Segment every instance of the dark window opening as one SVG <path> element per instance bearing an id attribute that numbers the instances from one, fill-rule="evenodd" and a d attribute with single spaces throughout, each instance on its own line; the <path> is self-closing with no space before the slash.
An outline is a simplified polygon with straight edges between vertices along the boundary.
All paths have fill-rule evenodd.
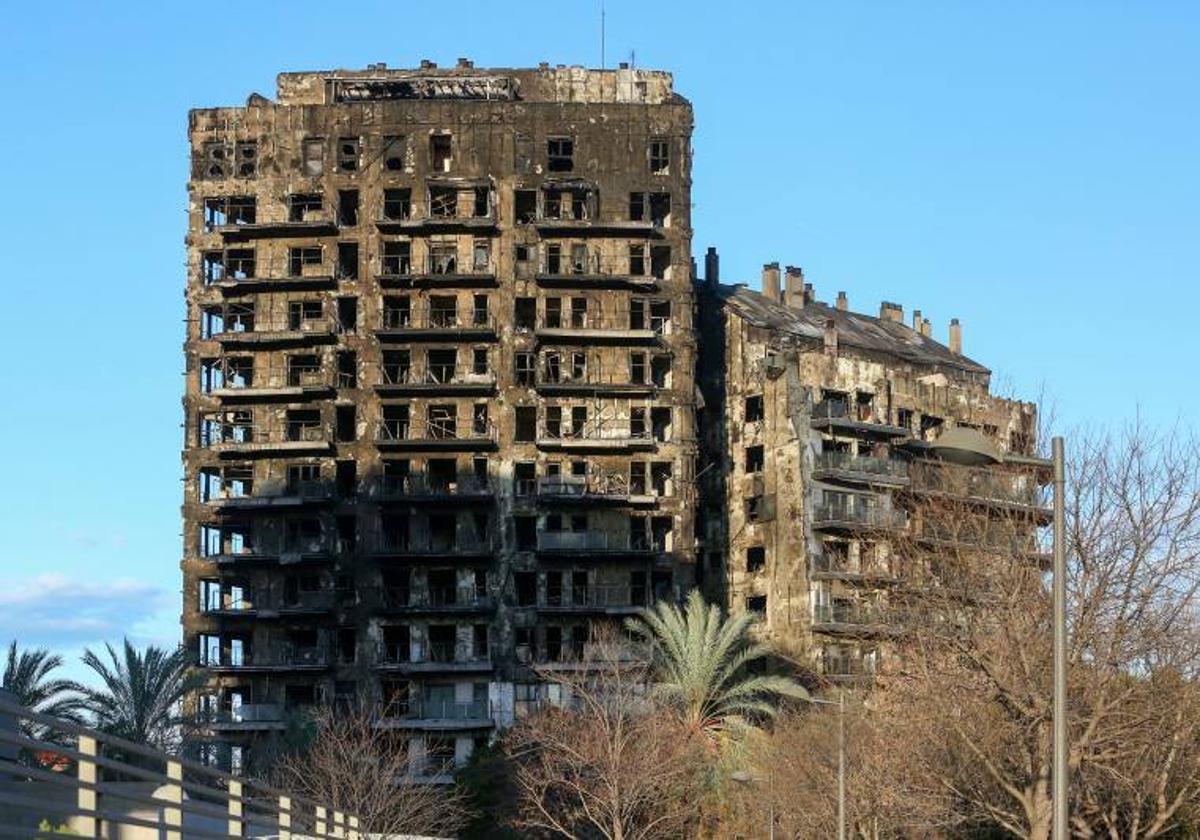
<path id="1" fill-rule="evenodd" d="M 382 157 L 384 169 L 390 172 L 396 172 L 404 170 L 405 166 L 406 146 L 406 138 L 402 136 L 390 136 L 385 138 L 384 152 Z"/>
<path id="2" fill-rule="evenodd" d="M 746 548 L 746 572 L 756 572 L 765 568 L 766 550 L 764 546 L 754 546 Z"/>
<path id="3" fill-rule="evenodd" d="M 338 166 L 340 171 L 347 172 L 353 172 L 358 170 L 360 147 L 361 143 L 359 138 L 340 138 L 338 146 Z"/>
<path id="4" fill-rule="evenodd" d="M 537 194 L 535 190 L 514 190 L 515 219 L 517 224 L 529 224 L 535 222 L 537 215 Z"/>
<path id="5" fill-rule="evenodd" d="M 669 170 L 670 155 L 669 148 L 669 141 L 665 139 L 655 139 L 650 141 L 649 146 L 649 163 L 650 171 L 655 174 L 667 174 Z"/>
<path id="6" fill-rule="evenodd" d="M 411 216 L 411 189 L 407 188 L 384 189 L 383 216 L 384 220 L 408 220 Z"/>
<path id="7" fill-rule="evenodd" d="M 573 139 L 564 137 L 548 138 L 547 144 L 548 160 L 548 170 L 552 172 L 570 172 L 573 168 Z"/>
<path id="8" fill-rule="evenodd" d="M 358 224 L 359 190 L 343 190 L 338 192 L 338 225 L 343 226 L 354 226 Z"/>
<path id="9" fill-rule="evenodd" d="M 338 405 L 336 409 L 336 433 L 338 442 L 353 442 L 356 438 L 356 405 Z"/>
<path id="10" fill-rule="evenodd" d="M 763 420 L 763 413 L 764 407 L 762 395 L 753 395 L 745 398 L 744 407 L 744 422 L 759 422 Z"/>
<path id="11" fill-rule="evenodd" d="M 764 448 L 761 444 L 756 446 L 750 446 L 745 448 L 745 455 L 744 468 L 746 472 L 751 473 L 761 472 L 763 470 L 765 461 Z"/>
<path id="12" fill-rule="evenodd" d="M 340 242 L 337 246 L 337 278 L 344 280 L 357 280 L 359 273 L 359 247 L 357 242 Z"/>
<path id="13" fill-rule="evenodd" d="M 432 172 L 449 172 L 452 164 L 452 139 L 450 134 L 435 134 L 430 136 L 430 160 Z"/>

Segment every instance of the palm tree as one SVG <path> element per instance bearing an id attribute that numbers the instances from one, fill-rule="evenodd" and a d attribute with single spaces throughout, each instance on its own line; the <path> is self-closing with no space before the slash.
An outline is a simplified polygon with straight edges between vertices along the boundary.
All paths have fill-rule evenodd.
<path id="1" fill-rule="evenodd" d="M 17 703 L 35 712 L 80 723 L 83 687 L 74 681 L 58 678 L 51 678 L 51 674 L 63 665 L 62 657 L 40 648 L 20 651 L 14 639 L 8 648 L 1 686 L 12 693 Z M 42 738 L 46 728 L 26 722 L 23 728 L 29 736 Z"/>
<path id="2" fill-rule="evenodd" d="M 94 715 L 97 728 L 131 741 L 161 749 L 171 749 L 177 744 L 177 726 L 181 723 L 178 706 L 181 700 L 205 682 L 203 676 L 190 672 L 191 656 L 182 647 L 172 652 L 151 645 L 140 652 L 125 638 L 121 655 L 106 643 L 110 665 L 89 649 L 85 651 L 82 661 L 97 674 L 103 687 L 85 690 L 84 705 Z"/>
<path id="3" fill-rule="evenodd" d="M 724 618 L 718 606 L 706 604 L 699 591 L 693 590 L 684 607 L 664 601 L 626 621 L 626 627 L 634 635 L 650 643 L 654 649 L 657 678 L 655 689 L 664 700 L 677 708 L 687 723 L 709 734 L 774 716 L 781 698 L 808 700 L 810 695 L 799 682 L 784 675 L 747 674 L 747 665 L 768 656 L 768 647 L 751 642 L 747 632 L 754 618 L 747 614 Z"/>

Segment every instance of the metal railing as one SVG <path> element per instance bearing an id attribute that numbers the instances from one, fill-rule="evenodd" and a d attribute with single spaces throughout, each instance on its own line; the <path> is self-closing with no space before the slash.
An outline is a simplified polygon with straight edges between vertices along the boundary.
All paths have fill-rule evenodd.
<path id="1" fill-rule="evenodd" d="M 389 363 L 386 359 L 381 366 L 381 383 L 385 385 L 455 385 L 492 384 L 497 380 L 495 372 L 489 365 L 481 370 L 470 364 L 425 364 L 418 366 L 399 363 Z"/>
<path id="2" fill-rule="evenodd" d="M 379 478 L 378 491 L 381 498 L 404 497 L 419 497 L 442 498 L 485 496 L 491 495 L 494 491 L 490 481 L 484 478 L 469 475 L 452 478 L 437 478 L 426 475 L 385 475 Z"/>
<path id="3" fill-rule="evenodd" d="M 537 534 L 537 547 L 540 551 L 667 551 L 667 540 L 640 533 L 611 533 L 603 531 L 542 531 Z"/>
<path id="4" fill-rule="evenodd" d="M 30 711 L 0 693 L 0 834 L 26 837 L 62 831 L 84 837 L 149 836 L 180 840 L 185 837 L 307 838 L 362 838 L 357 818 L 312 801 L 209 766 L 69 722 Z M 39 827 L 45 822 L 54 827 L 51 832 Z"/>
<path id="5" fill-rule="evenodd" d="M 818 624 L 838 624 L 860 626 L 867 626 L 895 624 L 899 615 L 874 606 L 861 604 L 834 603 L 832 604 L 813 604 L 813 623 Z"/>
<path id="6" fill-rule="evenodd" d="M 384 719 L 416 720 L 473 721 L 483 721 L 492 719 L 492 711 L 490 703 L 485 700 L 460 701 L 454 700 L 439 700 L 427 698 L 418 698 L 404 702 L 395 702 L 383 708 L 380 715 Z"/>
<path id="7" fill-rule="evenodd" d="M 397 644 L 384 641 L 378 645 L 378 662 L 387 665 L 425 664 L 487 664 L 491 657 L 486 653 L 477 653 L 472 646 L 453 642 L 424 642 L 413 644 Z"/>
<path id="8" fill-rule="evenodd" d="M 265 611 L 319 611 L 331 609 L 336 601 L 335 593 L 331 590 L 325 590 L 313 592 L 286 593 L 278 589 L 264 588 L 260 589 L 248 589 L 238 594 L 223 592 L 219 600 L 215 599 L 201 604 L 201 611 L 205 613 L 249 613 Z"/>
<path id="9" fill-rule="evenodd" d="M 1048 507 L 1049 503 L 1041 497 L 1040 490 L 1033 476 L 1028 473 L 966 467 L 953 465 L 917 462 L 913 465 L 911 476 L 913 488 L 924 491 L 944 493 L 955 497 L 1033 507 Z"/>
<path id="10" fill-rule="evenodd" d="M 384 601 L 387 606 L 393 608 L 448 607 L 462 607 L 469 608 L 490 606 L 491 600 L 485 588 L 470 585 L 466 586 L 394 587 L 384 590 Z"/>
<path id="11" fill-rule="evenodd" d="M 284 721 L 284 711 L 281 705 L 274 703 L 246 703 L 226 709 L 201 708 L 196 711 L 192 719 L 198 724 L 231 724 L 278 723 Z"/>
<path id="12" fill-rule="evenodd" d="M 864 503 L 822 503 L 815 506 L 813 516 L 815 524 L 851 523 L 874 527 L 894 529 L 904 527 L 907 521 L 904 511 L 880 507 Z"/>
<path id="13" fill-rule="evenodd" d="M 865 473 L 896 478 L 906 477 L 909 473 L 907 463 L 896 459 L 857 455 L 844 452 L 826 451 L 817 454 L 814 463 L 815 470 L 840 471 Z"/>
<path id="14" fill-rule="evenodd" d="M 603 313 L 575 313 L 568 310 L 560 313 L 558 317 L 551 315 L 543 316 L 537 330 L 558 330 L 647 331 L 659 336 L 671 334 L 671 320 L 669 316 L 634 316 L 627 312 L 615 314 Z"/>
<path id="15" fill-rule="evenodd" d="M 542 437 L 546 439 L 568 441 L 653 441 L 653 436 L 649 426 L 635 427 L 628 422 L 608 420 L 602 421 L 590 421 L 577 426 L 565 419 L 558 425 L 543 424 Z"/>
<path id="16" fill-rule="evenodd" d="M 636 608 L 648 606 L 658 599 L 652 597 L 652 590 L 648 585 L 638 586 L 615 584 L 591 584 L 584 586 L 565 584 L 560 590 L 546 590 L 543 606 L 554 608 L 589 608 L 593 607 L 610 608 Z M 665 599 L 668 593 L 659 593 Z"/>
<path id="17" fill-rule="evenodd" d="M 382 315 L 382 327 L 388 330 L 482 329 L 495 329 L 495 321 L 488 309 L 439 309 L 420 307 L 411 309 L 395 308 L 384 308 Z"/>
<path id="18" fill-rule="evenodd" d="M 391 419 L 385 417 L 379 424 L 379 440 L 389 442 L 442 440 L 481 440 L 494 441 L 496 437 L 496 427 L 490 422 L 482 422 L 472 419 L 452 419 L 431 421 Z"/>

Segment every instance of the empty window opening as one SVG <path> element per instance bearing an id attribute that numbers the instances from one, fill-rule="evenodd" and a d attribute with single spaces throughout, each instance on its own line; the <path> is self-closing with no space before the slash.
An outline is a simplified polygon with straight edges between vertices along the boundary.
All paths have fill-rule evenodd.
<path id="1" fill-rule="evenodd" d="M 661 442 L 665 442 L 670 441 L 671 437 L 672 421 L 672 411 L 670 407 L 657 407 L 651 409 L 651 426 L 652 434 L 655 440 Z"/>
<path id="2" fill-rule="evenodd" d="M 387 241 L 382 244 L 381 268 L 383 275 L 388 276 L 404 276 L 412 274 L 411 247 L 411 242 L 407 240 Z"/>
<path id="3" fill-rule="evenodd" d="M 444 384 L 454 381 L 457 367 L 457 349 L 432 349 L 427 351 L 426 382 L 430 384 Z"/>
<path id="4" fill-rule="evenodd" d="M 515 219 L 517 224 L 531 224 L 537 219 L 537 191 L 527 189 L 514 190 L 514 201 Z"/>
<path id="5" fill-rule="evenodd" d="M 411 189 L 407 188 L 384 189 L 383 216 L 384 220 L 408 220 L 411 216 L 412 205 L 411 198 Z"/>
<path id="6" fill-rule="evenodd" d="M 486 271 L 490 265 L 490 242 L 487 240 L 474 240 L 472 251 L 472 269 L 475 271 Z"/>
<path id="7" fill-rule="evenodd" d="M 351 442 L 357 439 L 356 418 L 356 405 L 338 405 L 336 409 L 336 434 L 338 442 Z"/>
<path id="8" fill-rule="evenodd" d="M 514 439 L 519 442 L 533 442 L 536 438 L 536 431 L 537 411 L 536 407 L 528 406 L 517 406 L 514 411 L 515 415 L 515 422 Z"/>
<path id="9" fill-rule="evenodd" d="M 762 395 L 753 395 L 745 398 L 744 403 L 744 422 L 759 422 L 763 420 L 763 416 L 764 407 Z"/>
<path id="10" fill-rule="evenodd" d="M 650 466 L 651 485 L 655 496 L 664 497 L 672 495 L 672 482 L 673 466 L 670 461 L 664 462 L 653 462 Z"/>
<path id="11" fill-rule="evenodd" d="M 359 190 L 343 190 L 338 192 L 338 225 L 343 226 L 354 226 L 358 224 L 359 201 Z"/>
<path id="12" fill-rule="evenodd" d="M 438 243 L 430 243 L 428 248 L 429 272 L 433 274 L 457 274 L 457 242 L 440 242 Z"/>
<path id="13" fill-rule="evenodd" d="M 568 137 L 554 137 L 547 140 L 548 170 L 552 172 L 570 172 L 573 168 L 573 139 Z"/>
<path id="14" fill-rule="evenodd" d="M 303 141 L 302 160 L 302 166 L 304 174 L 310 176 L 318 176 L 323 174 L 324 168 L 324 140 L 319 138 L 310 138 Z"/>
<path id="15" fill-rule="evenodd" d="M 670 161 L 670 149 L 669 140 L 662 138 L 651 139 L 649 146 L 649 165 L 651 173 L 658 174 L 668 174 Z"/>
<path id="16" fill-rule="evenodd" d="M 764 448 L 761 444 L 756 446 L 749 446 L 745 448 L 744 456 L 744 468 L 747 473 L 757 473 L 763 470 L 765 461 Z"/>
<path id="17" fill-rule="evenodd" d="M 757 595 L 755 596 L 747 596 L 746 601 L 746 608 L 748 612 L 758 616 L 765 616 L 767 608 L 767 595 Z"/>
<path id="18" fill-rule="evenodd" d="M 483 218 L 491 215 L 491 190 L 487 187 L 476 187 L 473 191 L 474 202 L 472 215 L 477 218 Z"/>
<path id="19" fill-rule="evenodd" d="M 588 270 L 589 264 L 587 246 L 581 243 L 576 243 L 571 246 L 571 273 L 577 275 L 587 274 Z"/>
<path id="20" fill-rule="evenodd" d="M 670 387 L 671 357 L 667 355 L 656 355 L 652 358 L 651 367 L 651 381 L 654 386 L 658 388 L 666 388 Z"/>
<path id="21" fill-rule="evenodd" d="M 429 137 L 430 161 L 432 172 L 449 172 L 452 165 L 452 138 L 450 134 L 434 134 Z"/>
<path id="22" fill-rule="evenodd" d="M 458 204 L 458 190 L 454 187 L 429 187 L 429 216 L 436 218 L 453 218 L 457 216 Z"/>
<path id="23" fill-rule="evenodd" d="M 293 331 L 300 331 L 311 330 L 320 326 L 323 319 L 323 302 L 318 301 L 289 301 L 288 306 L 288 330 Z"/>
<path id="24" fill-rule="evenodd" d="M 322 262 L 322 246 L 299 246 L 289 248 L 289 275 L 293 277 L 311 276 L 320 269 Z"/>
<path id="25" fill-rule="evenodd" d="M 643 221 L 646 217 L 646 194 L 643 192 L 631 192 L 629 195 L 629 211 L 628 216 L 630 221 Z"/>
<path id="26" fill-rule="evenodd" d="M 536 465 L 532 462 L 519 462 L 514 465 L 514 494 L 519 497 L 533 496 L 536 491 Z"/>
<path id="27" fill-rule="evenodd" d="M 633 276 L 643 276 L 647 273 L 646 254 L 646 246 L 642 244 L 629 244 L 629 274 Z"/>
<path id="28" fill-rule="evenodd" d="M 355 351 L 339 351 L 337 355 L 338 370 L 337 375 L 337 387 L 347 389 L 357 388 L 358 377 L 357 372 L 357 357 Z"/>
<path id="29" fill-rule="evenodd" d="M 536 298 L 528 297 L 517 297 L 514 303 L 514 324 L 517 329 L 530 330 L 535 329 L 536 317 Z"/>
<path id="30" fill-rule="evenodd" d="M 646 353 L 639 351 L 632 351 L 630 354 L 630 382 L 633 384 L 646 384 L 647 376 Z"/>
<path id="31" fill-rule="evenodd" d="M 228 177 L 230 173 L 229 150 L 225 144 L 220 142 L 209 142 L 204 144 L 203 151 L 203 174 L 206 179 L 219 179 Z"/>
<path id="32" fill-rule="evenodd" d="M 382 380 L 383 384 L 397 385 L 412 382 L 411 353 L 410 349 L 384 350 L 382 358 Z"/>
<path id="33" fill-rule="evenodd" d="M 535 354 L 530 352 L 517 352 L 515 355 L 515 374 L 518 385 L 531 386 L 535 384 Z"/>
<path id="34" fill-rule="evenodd" d="M 472 372 L 476 375 L 484 375 L 488 374 L 490 369 L 488 358 L 488 352 L 486 348 L 473 348 L 473 355 Z"/>
<path id="35" fill-rule="evenodd" d="M 546 245 L 546 264 L 545 269 L 548 274 L 555 275 L 562 273 L 562 254 L 561 245 L 555 243 Z"/>
<path id="36" fill-rule="evenodd" d="M 323 205 L 323 199 L 320 193 L 291 194 L 288 198 L 289 221 L 298 222 L 311 221 L 316 219 L 320 216 Z"/>
<path id="37" fill-rule="evenodd" d="M 405 170 L 406 160 L 406 138 L 402 136 L 389 136 L 385 138 L 382 158 L 384 170 L 391 172 L 398 172 Z"/>
<path id="38" fill-rule="evenodd" d="M 357 171 L 359 164 L 359 159 L 361 140 L 355 137 L 344 137 L 339 139 L 338 148 L 338 169 L 343 172 L 352 172 Z"/>
<path id="39" fill-rule="evenodd" d="M 650 220 L 655 227 L 662 227 L 669 226 L 670 222 L 671 206 L 671 197 L 669 193 L 651 193 L 649 197 Z"/>
<path id="40" fill-rule="evenodd" d="M 359 247 L 357 242 L 338 242 L 337 247 L 337 278 L 343 280 L 357 280 L 359 275 Z"/>
<path id="41" fill-rule="evenodd" d="M 657 279 L 666 279 L 671 263 L 672 258 L 671 247 L 668 245 L 658 245 L 650 247 L 650 272 L 653 277 Z"/>
<path id="42" fill-rule="evenodd" d="M 243 225 L 256 223 L 256 199 L 252 196 L 230 196 L 204 199 L 204 222 L 206 230 L 210 231 L 228 225 Z"/>
<path id="43" fill-rule="evenodd" d="M 753 572 L 761 571 L 765 568 L 766 550 L 764 546 L 751 546 L 746 549 L 746 572 Z"/>

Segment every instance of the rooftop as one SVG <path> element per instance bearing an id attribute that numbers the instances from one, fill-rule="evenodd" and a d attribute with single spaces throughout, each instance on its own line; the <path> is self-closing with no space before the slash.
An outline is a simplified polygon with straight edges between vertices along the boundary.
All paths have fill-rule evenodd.
<path id="1" fill-rule="evenodd" d="M 719 293 L 729 307 L 744 320 L 756 326 L 772 330 L 802 341 L 822 342 L 827 322 L 834 321 L 839 345 L 852 347 L 871 352 L 891 354 L 914 364 L 951 367 L 968 373 L 989 374 L 989 369 L 900 322 L 842 310 L 817 301 L 809 301 L 801 308 L 794 308 L 772 300 L 761 293 L 739 285 L 719 287 Z"/>

